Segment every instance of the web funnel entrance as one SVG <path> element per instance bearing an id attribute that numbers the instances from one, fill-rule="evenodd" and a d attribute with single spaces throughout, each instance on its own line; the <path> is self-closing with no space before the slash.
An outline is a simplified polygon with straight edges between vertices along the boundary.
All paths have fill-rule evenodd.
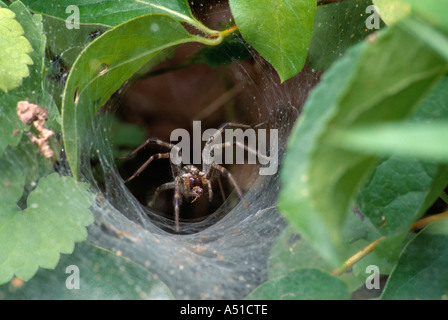
<path id="1" fill-rule="evenodd" d="M 277 210 L 276 203 L 280 184 L 278 174 L 262 176 L 258 175 L 256 169 L 244 184 L 244 197 L 248 205 L 247 210 L 236 196 L 230 196 L 217 210 L 199 222 L 180 221 L 180 234 L 173 233 L 173 220 L 141 204 L 124 184 L 124 178 L 118 173 L 108 135 L 110 127 L 104 126 L 103 118 L 99 115 L 95 120 L 87 139 L 82 174 L 94 187 L 99 197 L 93 209 L 97 221 L 89 230 L 90 241 L 114 252 L 118 252 L 145 267 L 153 273 L 169 287 L 175 297 L 179 299 L 241 299 L 267 279 L 267 261 L 272 243 L 286 224 Z M 252 101 L 250 105 L 246 103 L 247 112 L 259 122 L 267 121 L 270 128 L 278 129 L 278 158 L 280 167 L 289 131 L 297 118 L 299 109 L 312 85 L 317 81 L 318 75 L 311 71 L 304 71 L 293 81 L 280 85 L 275 75 L 270 68 L 266 68 L 258 79 L 253 78 L 244 64 L 238 63 L 231 69 L 237 80 L 249 84 L 243 91 L 242 101 Z M 98 154 L 99 167 L 104 180 L 100 187 L 95 177 L 94 170 L 87 156 L 98 150 L 102 150 Z"/>

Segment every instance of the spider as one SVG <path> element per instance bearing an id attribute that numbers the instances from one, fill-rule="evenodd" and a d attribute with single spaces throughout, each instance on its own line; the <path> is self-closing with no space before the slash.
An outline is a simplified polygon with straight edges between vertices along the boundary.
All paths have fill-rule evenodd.
<path id="1" fill-rule="evenodd" d="M 225 176 L 233 186 L 239 198 L 245 207 L 249 208 L 239 187 L 232 174 L 224 167 L 214 162 L 207 164 L 203 161 L 202 167 L 202 171 L 193 165 L 182 165 L 181 163 L 177 165 L 170 161 L 174 180 L 161 185 L 155 190 L 154 194 L 148 204 L 151 208 L 160 192 L 174 188 L 174 200 L 173 198 L 175 226 L 177 232 L 179 232 L 179 224 L 180 206 L 182 202 L 182 195 L 192 203 L 202 196 L 205 188 L 207 188 L 209 201 L 212 201 L 213 195 L 212 186 L 212 182 L 215 177 L 214 172 L 215 170 Z M 127 183 L 139 175 L 153 160 L 167 158 L 171 158 L 171 149 L 176 148 L 180 150 L 178 146 L 169 143 L 156 138 L 149 138 L 127 156 L 119 158 L 117 160 L 129 159 L 146 146 L 150 144 L 157 144 L 169 149 L 170 151 L 163 153 L 154 154 L 131 176 L 125 181 Z M 206 146 L 213 142 L 226 128 L 231 127 L 245 129 L 254 129 L 266 123 L 264 122 L 254 126 L 229 122 L 222 125 L 210 139 L 206 142 Z M 268 160 L 271 158 L 261 154 L 245 145 L 237 141 L 234 142 L 226 142 L 221 144 L 217 144 L 214 148 L 226 148 L 235 145 Z"/>

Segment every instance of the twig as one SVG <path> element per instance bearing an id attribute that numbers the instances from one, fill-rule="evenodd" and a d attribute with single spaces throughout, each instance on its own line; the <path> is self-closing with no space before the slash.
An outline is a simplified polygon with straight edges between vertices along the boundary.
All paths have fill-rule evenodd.
<path id="1" fill-rule="evenodd" d="M 352 256 L 345 261 L 342 266 L 332 271 L 331 274 L 337 276 L 343 273 L 368 254 L 373 251 L 378 244 L 380 242 L 386 238 L 386 236 L 382 236 L 366 246 L 357 252 Z M 421 219 L 416 222 L 411 226 L 410 231 L 414 231 L 422 228 L 434 222 L 444 219 L 448 218 L 448 211 L 447 211 L 437 214 Z"/>
<path id="2" fill-rule="evenodd" d="M 377 244 L 387 237 L 383 236 L 382 236 L 366 246 L 357 252 L 352 256 L 344 262 L 342 266 L 332 271 L 331 273 L 336 276 L 340 275 L 350 268 L 351 267 L 357 262 L 363 258 L 368 254 L 373 251 Z"/>
<path id="3" fill-rule="evenodd" d="M 427 217 L 419 220 L 414 223 L 411 227 L 411 231 L 416 231 L 414 230 L 420 229 L 430 224 L 431 223 L 444 219 L 448 218 L 448 211 L 447 211 Z"/>

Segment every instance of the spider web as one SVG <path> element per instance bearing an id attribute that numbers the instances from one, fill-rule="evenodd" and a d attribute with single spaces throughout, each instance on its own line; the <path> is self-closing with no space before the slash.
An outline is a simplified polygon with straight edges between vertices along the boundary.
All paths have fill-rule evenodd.
<path id="1" fill-rule="evenodd" d="M 200 222 L 180 222 L 181 234 L 172 233 L 174 222 L 140 203 L 126 186 L 123 177 L 118 173 L 110 140 L 110 127 L 104 125 L 103 117 L 99 116 L 95 120 L 86 139 L 82 171 L 83 179 L 88 180 L 99 199 L 92 208 L 95 218 L 95 224 L 89 227 L 89 242 L 123 255 L 148 269 L 167 285 L 176 299 L 241 299 L 267 279 L 267 262 L 272 245 L 286 225 L 276 206 L 280 183 L 278 173 L 270 176 L 259 176 L 256 171 L 247 179 L 244 197 L 248 205 L 247 210 L 236 196 L 230 196 L 217 210 Z M 318 82 L 320 73 L 306 68 L 296 77 L 282 84 L 272 68 L 255 52 L 251 63 L 236 61 L 227 69 L 235 84 L 243 84 L 244 101 L 237 106 L 238 112 L 250 116 L 256 124 L 267 120 L 269 128 L 278 129 L 278 145 L 279 169 L 286 146 L 288 135 L 310 90 Z M 103 150 L 98 155 L 101 173 L 104 177 L 104 185 L 99 185 L 89 157 L 96 150 Z M 258 70 L 257 76 L 253 76 L 253 69 Z"/>
<path id="2" fill-rule="evenodd" d="M 257 286 L 267 279 L 267 261 L 271 245 L 286 224 L 276 208 L 276 202 L 280 185 L 277 173 L 271 176 L 259 176 L 256 171 L 249 178 L 244 196 L 248 206 L 247 210 L 236 196 L 229 197 L 219 209 L 200 222 L 180 222 L 181 234 L 173 234 L 173 221 L 142 205 L 132 194 L 126 186 L 115 165 L 111 146 L 108 143 L 108 129 L 103 127 L 103 122 L 98 118 L 92 134 L 87 139 L 90 143 L 90 150 L 100 149 L 109 151 L 98 155 L 105 178 L 105 190 L 99 187 L 94 179 L 90 165 L 83 166 L 83 176 L 95 187 L 97 194 L 102 196 L 102 201 L 96 203 L 92 209 L 96 217 L 96 224 L 89 229 L 90 241 L 115 252 L 120 251 L 123 255 L 146 267 L 155 274 L 169 287 L 176 298 L 183 299 L 241 299 Z M 298 115 L 298 109 L 301 103 L 300 96 L 305 95 L 308 88 L 304 88 L 302 93 L 292 95 L 284 90 L 279 90 L 277 79 L 272 75 L 266 75 L 263 80 L 265 84 L 261 90 L 257 84 L 256 90 L 264 92 L 261 96 L 264 101 L 256 101 L 257 107 L 255 117 L 262 121 L 268 120 L 272 128 L 279 128 L 279 155 L 280 165 L 289 131 Z M 243 64 L 235 62 L 236 68 L 249 82 L 253 81 L 247 73 Z M 88 158 L 83 161 L 88 164 Z"/>

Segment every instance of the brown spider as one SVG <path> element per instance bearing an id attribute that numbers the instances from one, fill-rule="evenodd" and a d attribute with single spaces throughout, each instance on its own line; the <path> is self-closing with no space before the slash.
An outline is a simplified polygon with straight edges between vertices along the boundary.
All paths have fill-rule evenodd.
<path id="1" fill-rule="evenodd" d="M 174 188 L 174 202 L 173 200 L 175 215 L 175 226 L 177 233 L 179 230 L 179 216 L 181 201 L 182 203 L 181 195 L 193 202 L 202 196 L 205 187 L 207 187 L 210 202 L 213 198 L 212 183 L 214 170 L 218 171 L 228 179 L 235 189 L 243 205 L 248 208 L 247 204 L 240 189 L 233 176 L 226 168 L 213 162 L 209 164 L 203 163 L 202 168 L 203 172 L 193 165 L 184 165 L 180 164 L 176 165 L 170 160 L 172 172 L 174 177 L 174 181 L 163 184 L 156 189 L 154 194 L 148 204 L 149 207 L 153 205 L 160 192 Z M 157 144 L 165 147 L 171 149 L 175 148 L 179 150 L 178 146 L 163 141 L 156 138 L 149 138 L 136 149 L 127 156 L 118 158 L 120 160 L 130 158 L 143 148 L 150 144 Z M 255 126 L 232 123 L 224 123 L 206 143 L 207 146 L 214 141 L 226 128 L 231 127 L 246 129 L 254 129 L 266 123 L 264 122 Z M 125 181 L 128 182 L 138 176 L 153 160 L 171 157 L 171 152 L 154 154 L 130 177 Z M 237 141 L 232 143 L 225 142 L 214 147 L 223 149 L 235 145 L 266 159 L 271 158 L 261 154 L 245 145 Z"/>

